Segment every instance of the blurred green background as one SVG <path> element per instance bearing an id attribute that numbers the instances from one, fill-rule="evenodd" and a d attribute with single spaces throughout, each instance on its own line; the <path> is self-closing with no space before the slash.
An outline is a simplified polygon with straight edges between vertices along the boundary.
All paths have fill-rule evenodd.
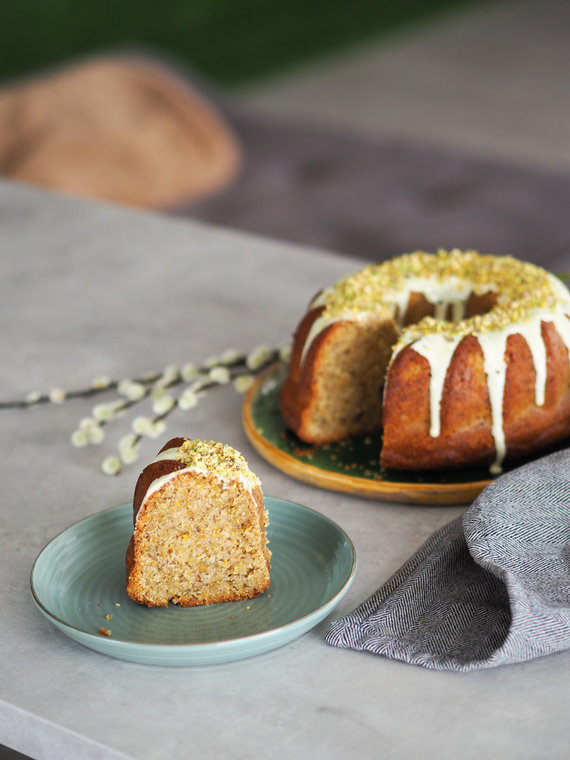
<path id="1" fill-rule="evenodd" d="M 69 61 L 83 55 L 125 48 L 144 48 L 171 56 L 217 84 L 234 88 L 379 38 L 432 19 L 453 8 L 474 4 L 475 0 L 162 0 L 90 0 L 7 0 L 3 5 L 0 23 L 0 82 Z"/>

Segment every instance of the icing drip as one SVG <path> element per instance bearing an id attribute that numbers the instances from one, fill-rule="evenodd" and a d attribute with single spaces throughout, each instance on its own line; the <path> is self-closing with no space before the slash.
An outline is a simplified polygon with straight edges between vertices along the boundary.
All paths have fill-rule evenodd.
<path id="1" fill-rule="evenodd" d="M 517 331 L 524 337 L 531 352 L 536 375 L 535 386 L 535 402 L 537 406 L 543 406 L 545 402 L 545 398 L 547 371 L 547 366 L 546 347 L 542 335 L 542 319 L 538 317 Z"/>
<path id="2" fill-rule="evenodd" d="M 413 349 L 427 359 L 430 365 L 430 436 L 434 438 L 439 437 L 441 430 L 441 402 L 446 374 L 454 352 L 459 342 L 457 339 L 447 339 L 444 335 L 436 334 L 426 339 L 422 339 L 413 344 Z"/>
<path id="3" fill-rule="evenodd" d="M 467 300 L 461 300 L 457 301 L 453 301 L 451 305 L 452 307 L 452 320 L 455 322 L 459 322 L 464 318 L 466 309 Z"/>
<path id="4" fill-rule="evenodd" d="M 439 301 L 434 304 L 434 318 L 437 320 L 444 320 L 446 315 L 447 309 L 447 302 Z"/>
<path id="5" fill-rule="evenodd" d="M 495 459 L 490 468 L 490 472 L 494 474 L 500 473 L 502 469 L 502 463 L 506 453 L 506 443 L 503 422 L 503 400 L 507 366 L 504 357 L 509 331 L 479 336 L 479 342 L 483 351 L 485 372 L 487 376 L 487 384 L 491 409 L 491 432 L 495 447 Z"/>
<path id="6" fill-rule="evenodd" d="M 160 461 L 169 460 L 178 460 L 179 447 L 174 447 L 165 450 L 159 453 L 149 464 L 153 464 Z"/>
<path id="7" fill-rule="evenodd" d="M 511 325 L 501 331 L 485 332 L 476 335 L 482 350 L 492 416 L 491 430 L 496 452 L 494 461 L 490 469 L 492 473 L 500 473 L 506 453 L 506 443 L 503 422 L 503 399 L 507 368 L 505 354 L 508 336 L 520 333 L 530 349 L 536 374 L 535 387 L 535 403 L 539 406 L 544 406 L 547 374 L 546 349 L 542 335 L 542 322 L 552 322 L 570 352 L 570 308 L 566 305 L 553 310 L 536 310 L 526 321 Z M 441 430 L 441 401 L 446 374 L 454 352 L 461 339 L 459 337 L 452 339 L 441 334 L 425 334 L 411 345 L 413 349 L 428 360 L 430 367 L 430 436 L 439 437 Z"/>

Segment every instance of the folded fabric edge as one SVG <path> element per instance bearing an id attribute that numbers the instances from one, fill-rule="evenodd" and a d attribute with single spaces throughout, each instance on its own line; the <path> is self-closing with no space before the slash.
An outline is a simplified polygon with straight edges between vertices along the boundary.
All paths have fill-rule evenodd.
<path id="1" fill-rule="evenodd" d="M 367 652 L 371 654 L 378 655 L 407 664 L 423 667 L 431 670 L 455 672 L 468 672 L 495 667 L 505 663 L 491 659 L 480 659 L 468 661 L 457 659 L 451 656 L 444 658 L 440 656 L 404 645 L 399 640 L 389 637 L 369 639 L 364 644 L 349 644 L 343 643 L 343 636 L 337 637 L 334 629 L 328 632 L 325 639 L 328 644 L 340 648 L 348 648 L 361 652 Z"/>
<path id="2" fill-rule="evenodd" d="M 495 493 L 501 494 L 505 483 L 524 475 L 529 464 L 507 475 L 500 485 L 497 481 L 482 493 L 470 508 L 454 521 L 436 531 L 423 545 L 388 581 L 351 613 L 332 622 L 324 640 L 332 646 L 370 652 L 408 663 L 439 670 L 469 671 L 522 662 L 567 649 L 569 640 L 567 608 L 557 610 L 557 605 L 547 604 L 548 610 L 538 609 L 525 592 L 525 587 L 513 582 L 509 569 L 489 560 L 486 550 L 486 535 L 479 524 L 483 504 Z M 415 642 L 406 640 L 404 626 L 398 635 L 391 636 L 380 630 L 389 618 L 388 598 L 398 613 L 398 605 L 409 603 L 404 597 L 406 588 L 410 589 L 423 563 L 428 563 L 430 558 L 451 550 L 453 541 L 462 545 L 474 564 L 504 587 L 511 619 L 502 642 L 498 642 L 483 655 L 480 649 L 471 660 L 464 651 L 459 658 L 452 653 L 423 651 Z M 537 461 L 543 479 L 548 466 L 564 464 L 570 450 L 549 455 Z M 401 618 L 405 626 L 413 620 L 413 615 L 407 619 L 405 607 Z M 385 615 L 378 626 L 373 615 Z"/>
<path id="3" fill-rule="evenodd" d="M 392 596 L 397 600 L 399 591 L 412 573 L 416 571 L 437 548 L 448 545 L 462 535 L 463 523 L 463 514 L 454 520 L 435 531 L 405 563 L 375 592 L 360 604 L 356 609 L 344 616 L 332 621 L 325 635 L 325 641 L 332 646 L 365 650 L 366 646 L 359 641 L 362 637 L 362 624 L 382 603 Z"/>

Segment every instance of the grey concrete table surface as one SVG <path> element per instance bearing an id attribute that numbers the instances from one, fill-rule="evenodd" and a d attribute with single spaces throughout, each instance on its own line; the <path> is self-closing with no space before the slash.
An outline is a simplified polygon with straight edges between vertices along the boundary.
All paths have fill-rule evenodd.
<path id="1" fill-rule="evenodd" d="M 2 613 L 0 700 L 0 743 L 38 758 L 134 758 L 146 759 L 206 757 L 312 758 L 559 758 L 568 757 L 569 655 L 565 653 L 519 665 L 468 674 L 437 673 L 363 653 L 331 648 L 322 640 L 329 619 L 286 646 L 250 659 L 208 666 L 171 668 L 129 663 L 93 652 L 61 634 L 34 606 L 29 589 L 29 573 L 37 553 L 55 534 L 80 519 L 131 498 L 138 466 L 132 465 L 115 478 L 102 475 L 99 463 L 114 447 L 112 434 L 99 447 L 73 449 L 69 435 L 94 406 L 91 398 L 24 410 L 2 410 L 3 492 L 0 539 L 0 606 Z M 0 222 L 2 349 L 1 400 L 20 398 L 28 391 L 86 387 L 95 376 L 130 377 L 173 363 L 198 362 L 231 346 L 246 351 L 260 344 L 278 344 L 289 337 L 302 310 L 317 289 L 356 267 L 353 259 L 108 205 L 81 201 L 7 183 L 0 183 Z M 167 432 L 222 440 L 239 448 L 262 479 L 265 493 L 312 506 L 342 525 L 355 543 L 359 565 L 355 581 L 334 614 L 347 613 L 385 581 L 433 531 L 459 514 L 462 507 L 404 506 L 332 493 L 300 483 L 274 469 L 253 451 L 241 427 L 241 398 L 228 385 L 209 394 L 194 410 L 172 414 Z M 150 461 L 161 442 L 144 440 L 141 460 Z"/>

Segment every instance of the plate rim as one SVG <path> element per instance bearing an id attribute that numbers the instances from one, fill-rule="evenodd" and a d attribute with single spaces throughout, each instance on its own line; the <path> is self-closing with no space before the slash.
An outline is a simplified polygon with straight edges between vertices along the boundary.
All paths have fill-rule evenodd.
<path id="1" fill-rule="evenodd" d="M 327 470 L 302 461 L 283 451 L 264 436 L 255 423 L 253 415 L 253 403 L 264 382 L 285 365 L 283 362 L 275 362 L 257 377 L 247 392 L 242 405 L 242 422 L 246 435 L 258 454 L 275 467 L 290 476 L 314 486 L 329 490 L 377 500 L 385 498 L 398 503 L 444 506 L 449 505 L 459 506 L 470 503 L 483 489 L 493 482 L 493 478 L 455 483 L 413 483 L 380 479 L 374 480 Z"/>
<path id="2" fill-rule="evenodd" d="M 86 630 L 64 620 L 54 613 L 41 599 L 34 585 L 34 574 L 43 554 L 58 539 L 67 532 L 76 529 L 82 524 L 91 520 L 101 519 L 104 514 L 132 508 L 132 503 L 128 502 L 103 509 L 78 520 L 64 528 L 46 542 L 35 558 L 30 573 L 30 589 L 34 603 L 49 621 L 65 633 L 66 631 L 78 633 L 82 639 L 93 640 L 107 648 L 121 648 L 175 652 L 185 651 L 206 653 L 213 650 L 233 649 L 242 644 L 264 641 L 273 637 L 278 638 L 280 633 L 294 626 L 302 626 L 316 616 L 315 626 L 319 623 L 349 589 L 354 579 L 357 568 L 357 556 L 354 544 L 347 532 L 332 519 L 315 509 L 286 499 L 264 495 L 264 499 L 313 513 L 321 520 L 329 523 L 347 543 L 350 551 L 351 563 L 348 575 L 338 590 L 328 599 L 312 611 L 281 625 L 255 633 L 216 641 L 166 644 L 157 642 L 144 642 L 115 637 L 102 639 L 100 634 Z M 307 632 L 310 628 L 302 630 L 298 635 Z M 105 653 L 113 655 L 110 651 Z"/>

